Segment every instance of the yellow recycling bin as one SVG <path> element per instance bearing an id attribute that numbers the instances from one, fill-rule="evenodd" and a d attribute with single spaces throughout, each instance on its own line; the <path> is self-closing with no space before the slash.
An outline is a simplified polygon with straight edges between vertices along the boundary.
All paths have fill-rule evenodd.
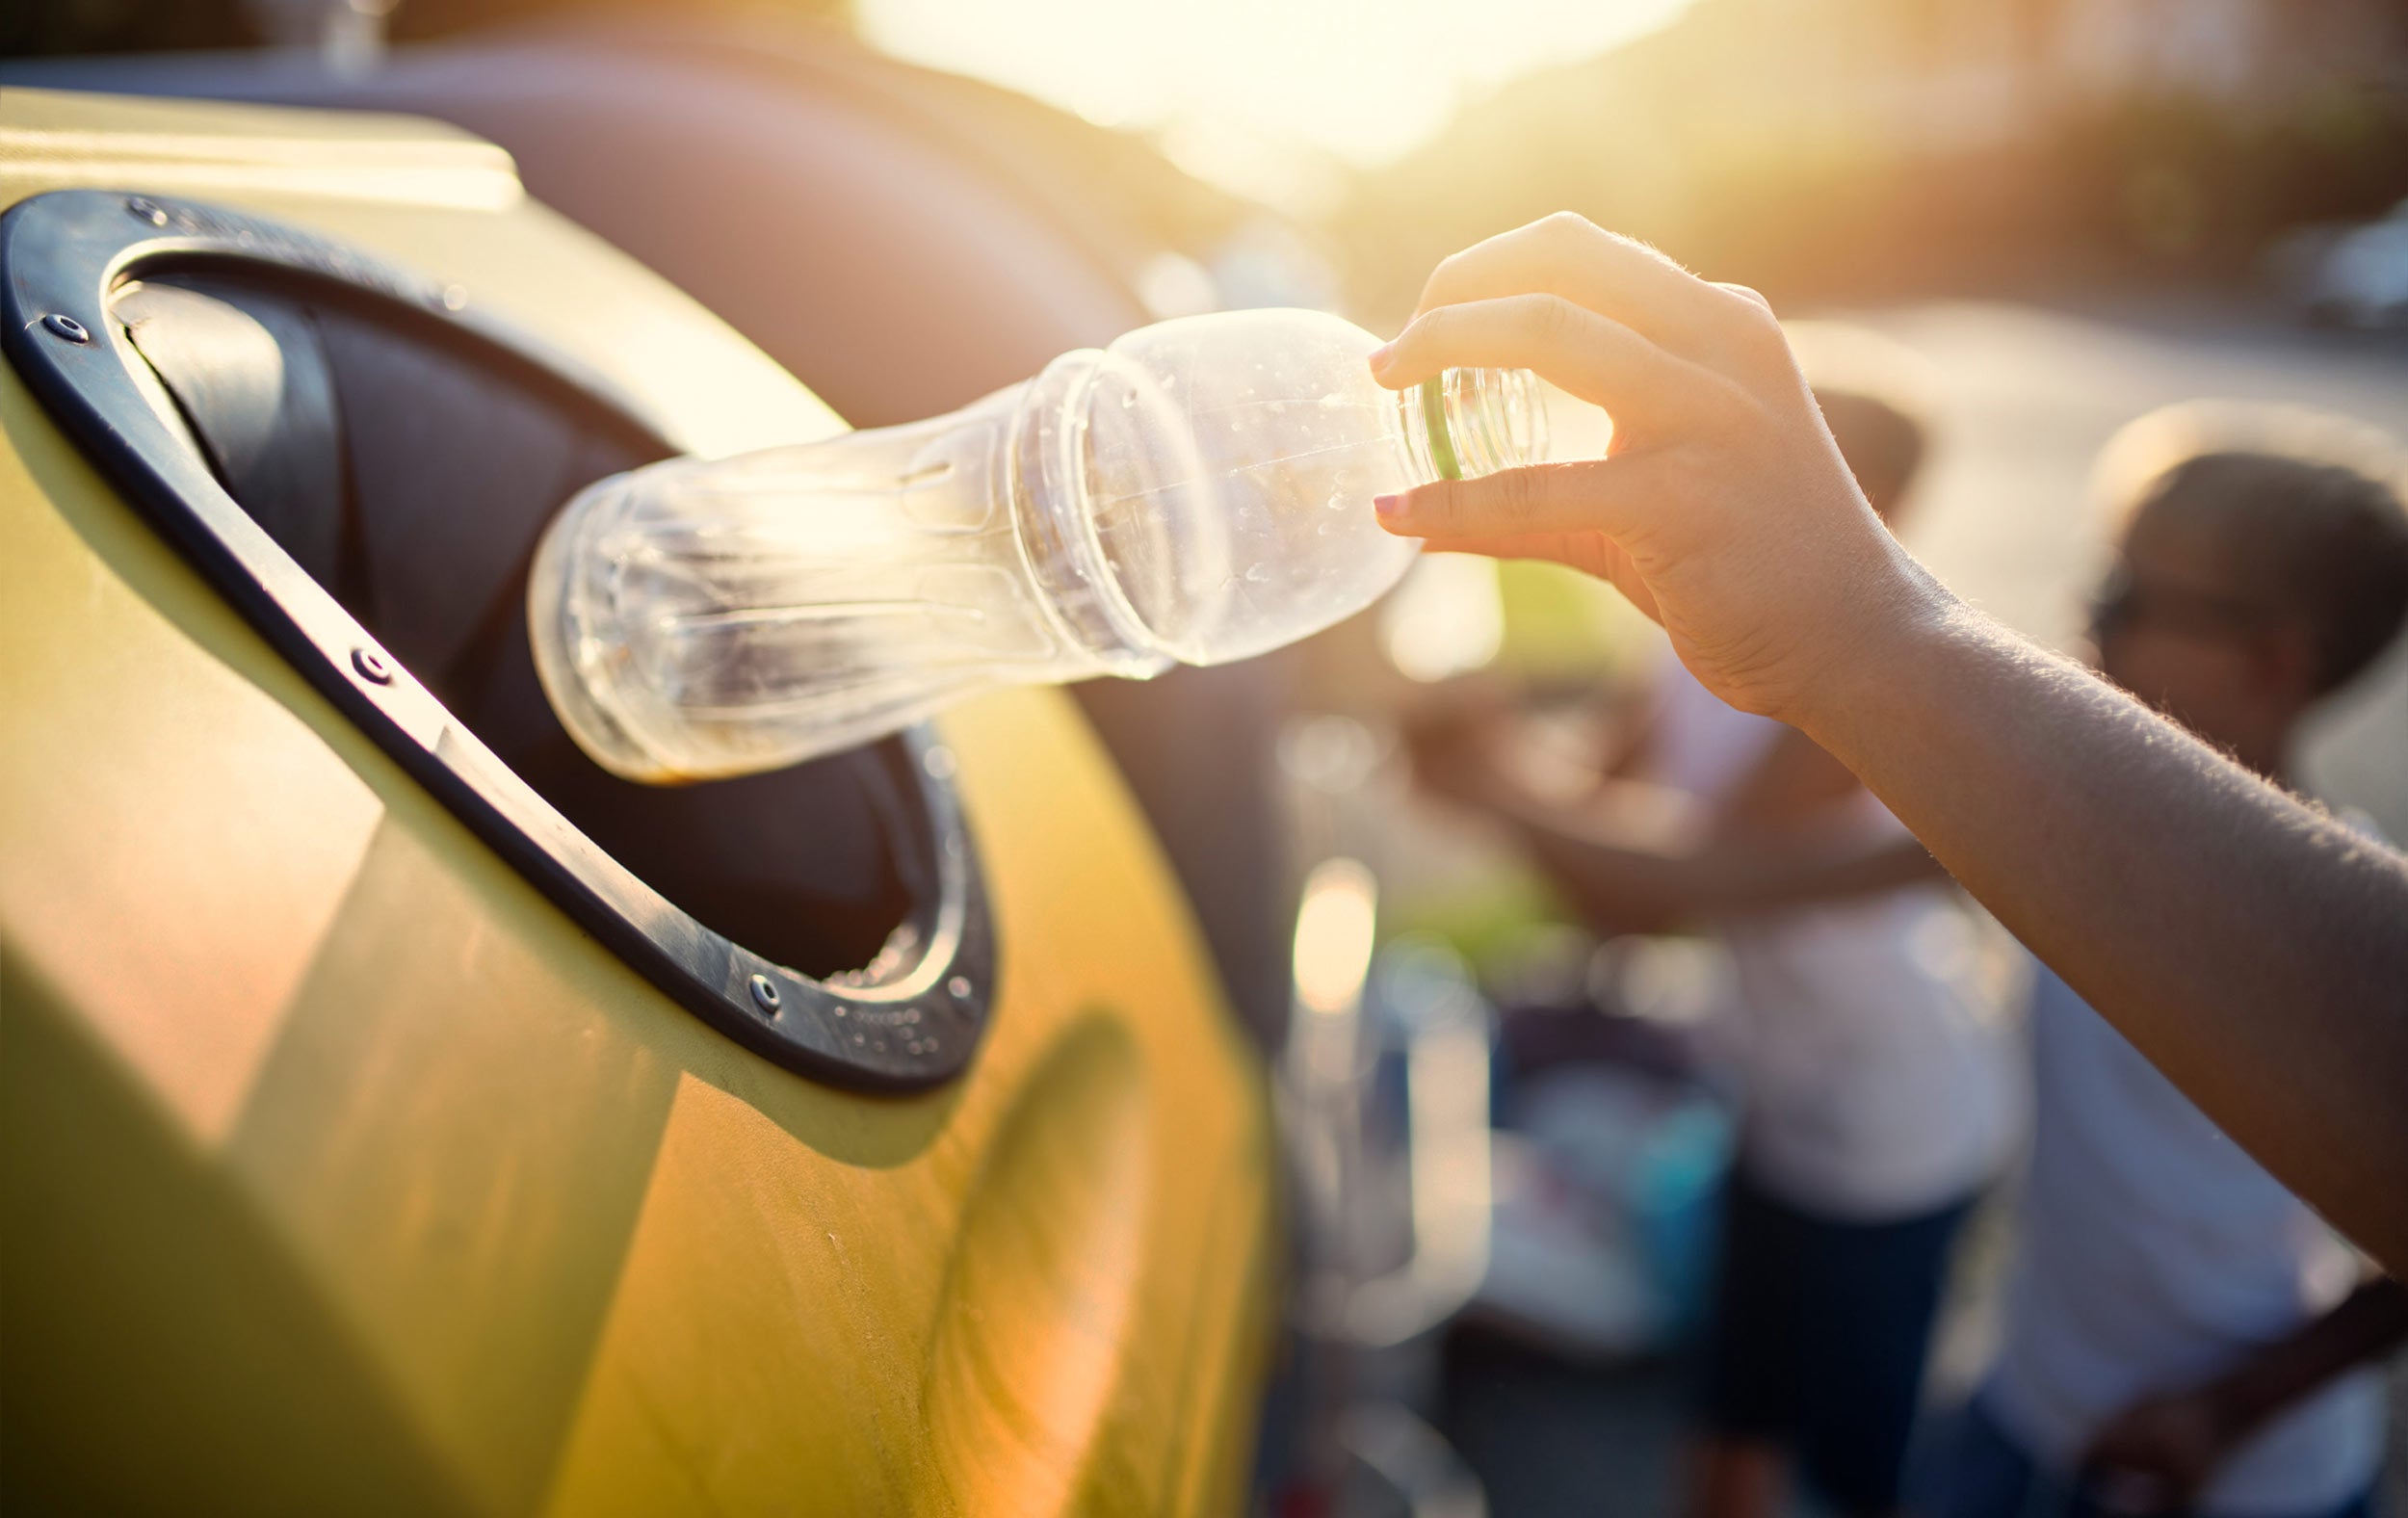
<path id="1" fill-rule="evenodd" d="M 527 552 L 549 510 L 592 477 L 672 451 L 717 454 L 823 434 L 842 425 L 794 380 L 688 299 L 526 197 L 498 148 L 429 122 L 0 90 L 0 240 L 9 361 L 0 377 L 0 1491 L 13 1512 L 579 1514 L 1220 1512 L 1240 1504 L 1271 1300 L 1270 1150 L 1260 1074 L 1219 1003 L 1186 910 L 1109 764 L 1057 693 L 986 697 L 922 732 L 773 777 L 681 791 L 624 786 L 581 760 L 535 694 L 518 608 Z"/>

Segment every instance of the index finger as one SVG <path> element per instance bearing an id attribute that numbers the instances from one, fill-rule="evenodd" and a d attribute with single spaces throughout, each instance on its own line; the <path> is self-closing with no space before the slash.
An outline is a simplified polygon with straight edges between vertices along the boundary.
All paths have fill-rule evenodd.
<path id="1" fill-rule="evenodd" d="M 1577 214 L 1562 212 L 1487 239 L 1442 261 L 1426 280 L 1415 315 L 1435 307 L 1531 293 L 1553 294 L 1614 320 L 1673 350 L 1687 353 L 1741 296 L 1702 280 L 1652 248 L 1601 227 Z"/>
<path id="2" fill-rule="evenodd" d="M 1678 412 L 1694 388 L 1695 371 L 1621 324 L 1557 297 L 1531 294 L 1439 307 L 1420 316 L 1371 359 L 1375 380 L 1389 388 L 1403 389 L 1450 367 L 1528 368 L 1613 415 L 1619 428 Z"/>

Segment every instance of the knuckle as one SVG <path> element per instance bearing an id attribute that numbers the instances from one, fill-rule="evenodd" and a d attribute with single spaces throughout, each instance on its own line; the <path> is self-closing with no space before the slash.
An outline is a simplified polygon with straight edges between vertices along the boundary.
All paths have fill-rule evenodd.
<path id="1" fill-rule="evenodd" d="M 1707 333 L 1710 342 L 1723 356 L 1723 363 L 1739 366 L 1740 371 L 1765 380 L 1791 362 L 1787 332 L 1767 302 L 1751 292 L 1741 294 L 1724 287 Z"/>
<path id="2" fill-rule="evenodd" d="M 1601 229 L 1585 216 L 1568 209 L 1561 209 L 1550 214 L 1532 225 L 1550 240 L 1567 244 L 1585 240 L 1598 235 Z"/>
<path id="3" fill-rule="evenodd" d="M 1542 268 L 1556 266 L 1577 259 L 1595 239 L 1608 235 L 1583 215 L 1563 209 L 1533 221 L 1506 235 L 1516 247 L 1519 257 L 1526 264 Z"/>
<path id="4" fill-rule="evenodd" d="M 1752 290 L 1726 290 L 1728 314 L 1733 333 L 1752 350 L 1760 351 L 1771 348 L 1787 349 L 1786 338 L 1783 329 L 1768 301 Z"/>
<path id="5" fill-rule="evenodd" d="M 1537 520 L 1543 503 L 1535 470 L 1512 469 L 1488 477 L 1501 527 L 1510 531 L 1525 530 Z"/>
<path id="6" fill-rule="evenodd" d="M 1565 339 L 1576 335 L 1582 328 L 1581 312 L 1573 302 L 1558 295 L 1540 293 L 1521 297 L 1517 303 L 1519 324 L 1531 336 L 1543 342 Z"/>
<path id="7" fill-rule="evenodd" d="M 1718 282 L 1716 288 L 1742 302 L 1761 309 L 1765 313 L 1769 314 L 1772 308 L 1768 300 L 1754 288 L 1741 283 Z"/>
<path id="8" fill-rule="evenodd" d="M 1417 358 L 1435 342 L 1443 341 L 1445 334 L 1454 320 L 1454 306 L 1439 305 L 1425 311 L 1411 320 L 1396 340 L 1396 352 L 1400 358 Z"/>

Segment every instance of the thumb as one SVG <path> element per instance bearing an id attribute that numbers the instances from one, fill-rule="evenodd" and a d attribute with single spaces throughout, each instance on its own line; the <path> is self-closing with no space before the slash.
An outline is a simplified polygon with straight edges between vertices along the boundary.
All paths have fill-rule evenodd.
<path id="1" fill-rule="evenodd" d="M 1428 538 L 1460 539 L 1525 537 L 1539 534 L 1604 533 L 1610 537 L 1644 520 L 1650 510 L 1661 510 L 1663 481 L 1654 456 L 1635 454 L 1608 459 L 1584 459 L 1509 469 L 1473 479 L 1440 481 L 1375 502 L 1380 524 L 1393 534 Z"/>

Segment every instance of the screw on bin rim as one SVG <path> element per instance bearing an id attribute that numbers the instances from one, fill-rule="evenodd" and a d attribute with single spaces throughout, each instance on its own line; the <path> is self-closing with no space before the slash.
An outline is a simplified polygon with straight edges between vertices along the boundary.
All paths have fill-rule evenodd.
<path id="1" fill-rule="evenodd" d="M 44 316 L 42 325 L 48 331 L 68 342 L 79 345 L 88 344 L 92 339 L 91 331 L 77 319 L 61 312 L 54 312 Z"/>
<path id="2" fill-rule="evenodd" d="M 776 983 L 764 974 L 753 974 L 749 981 L 749 990 L 753 1001 L 763 1012 L 772 1014 L 778 1010 L 782 998 Z"/>
<path id="3" fill-rule="evenodd" d="M 0 349 L 63 431 L 116 475 L 127 498 L 305 678 L 509 864 L 637 972 L 723 1037 L 803 1077 L 859 1090 L 918 1090 L 960 1078 L 977 1049 L 995 988 L 998 952 L 985 879 L 955 792 L 921 762 L 932 736 L 912 727 L 868 749 L 916 804 L 897 820 L 933 834 L 933 878 L 914 908 L 921 942 L 912 970 L 892 984 L 849 989 L 779 969 L 667 903 L 525 787 L 366 631 L 228 495 L 191 437 L 170 428 L 137 380 L 139 354 L 114 338 L 108 298 L 118 279 L 166 260 L 205 260 L 267 278 L 306 280 L 380 321 L 422 325 L 425 341 L 459 342 L 520 366 L 645 449 L 678 452 L 647 405 L 471 300 L 450 310 L 442 285 L 352 245 L 223 207 L 126 192 L 70 189 L 36 194 L 0 213 Z M 872 1059 L 854 1029 L 910 1005 L 951 1025 L 949 1035 Z M 758 969 L 778 992 L 778 1009 L 765 1015 L 744 982 Z M 956 1001 L 943 981 L 958 973 L 974 993 Z M 164 227 L 129 202 L 141 197 L 167 214 Z M 50 313 L 71 316 L 65 332 L 43 322 Z"/>
<path id="4" fill-rule="evenodd" d="M 129 197 L 126 203 L 127 211 L 136 218 L 154 226 L 165 227 L 170 220 L 167 210 L 155 201 L 144 196 Z"/>

